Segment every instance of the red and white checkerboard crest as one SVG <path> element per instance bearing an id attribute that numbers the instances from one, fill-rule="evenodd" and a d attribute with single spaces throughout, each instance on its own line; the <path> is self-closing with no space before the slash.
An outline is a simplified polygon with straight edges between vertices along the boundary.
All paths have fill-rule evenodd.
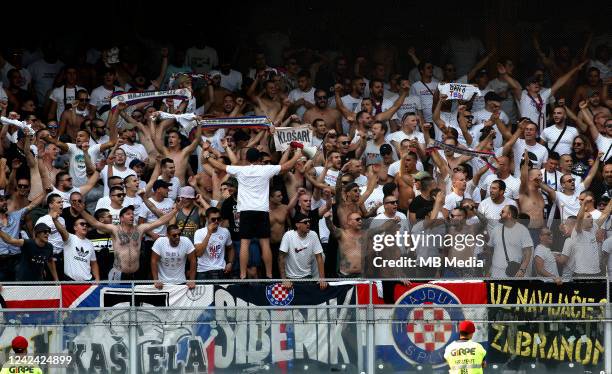
<path id="1" fill-rule="evenodd" d="M 283 287 L 281 283 L 276 283 L 271 285 L 266 286 L 266 297 L 270 304 L 276 306 L 284 306 L 290 304 L 294 297 L 294 292 L 293 288 L 289 289 Z"/>
<path id="2" fill-rule="evenodd" d="M 460 299 L 447 289 L 433 284 L 426 284 L 411 289 L 404 294 L 397 301 L 394 308 L 392 320 L 401 322 L 394 323 L 391 328 L 395 347 L 398 353 L 408 361 L 414 364 L 427 364 L 435 366 L 444 365 L 443 355 L 445 346 L 459 337 L 456 325 L 458 321 L 464 320 L 463 308 L 456 306 L 461 305 Z"/>

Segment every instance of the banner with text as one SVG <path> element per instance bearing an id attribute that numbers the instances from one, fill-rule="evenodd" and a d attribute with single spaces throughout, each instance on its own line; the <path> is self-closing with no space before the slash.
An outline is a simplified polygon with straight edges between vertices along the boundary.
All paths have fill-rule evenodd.
<path id="1" fill-rule="evenodd" d="M 488 315 L 489 321 L 515 321 L 519 323 L 492 323 L 489 330 L 489 347 L 487 361 L 491 363 L 505 363 L 510 367 L 519 367 L 523 364 L 538 361 L 555 366 L 562 362 L 583 364 L 587 367 L 599 367 L 603 365 L 604 353 L 604 324 L 598 321 L 605 317 L 605 307 L 573 306 L 571 304 L 606 302 L 606 281 L 590 281 L 565 283 L 560 285 L 538 281 L 514 281 L 488 281 L 488 302 L 495 305 L 514 304 L 560 304 L 559 306 L 549 307 L 540 306 L 491 308 Z M 571 322 L 553 322 L 562 320 Z M 537 321 L 553 321 L 543 323 Z"/>
<path id="2" fill-rule="evenodd" d="M 303 144 L 304 145 L 310 145 L 312 140 L 312 132 L 308 126 L 297 126 L 295 127 L 276 127 L 274 135 L 275 147 L 277 151 L 283 152 L 289 148 L 291 142 L 295 141 Z"/>

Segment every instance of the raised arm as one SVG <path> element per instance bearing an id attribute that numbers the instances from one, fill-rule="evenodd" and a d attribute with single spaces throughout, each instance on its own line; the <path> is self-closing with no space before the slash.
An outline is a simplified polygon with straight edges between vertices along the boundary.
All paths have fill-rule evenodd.
<path id="1" fill-rule="evenodd" d="M 597 173 L 599 168 L 600 158 L 602 158 L 604 154 L 603 152 L 599 152 L 598 155 L 590 169 L 588 175 L 584 178 L 583 182 L 585 189 L 589 188 L 594 178 Z"/>
<path id="2" fill-rule="evenodd" d="M 342 85 L 338 83 L 337 82 L 334 86 L 335 97 L 336 105 L 336 109 L 341 113 L 343 117 L 350 121 L 354 121 L 355 119 L 355 114 L 346 107 L 343 102 L 341 96 L 343 89 Z"/>
<path id="3" fill-rule="evenodd" d="M 589 61 L 587 60 L 586 60 L 581 63 L 572 69 L 555 81 L 551 88 L 551 95 L 555 95 L 557 91 L 567 83 L 572 77 L 575 74 Z"/>
<path id="4" fill-rule="evenodd" d="M 6 233 L 4 231 L 0 230 L 0 239 L 1 239 L 6 243 L 14 246 L 19 247 L 23 246 L 24 242 L 24 239 L 19 239 L 13 238 Z"/>
<path id="5" fill-rule="evenodd" d="M 387 110 L 383 112 L 376 115 L 374 120 L 381 121 L 386 121 L 391 119 L 395 113 L 399 110 L 405 99 L 409 95 L 410 85 L 408 80 L 401 80 L 401 94 L 391 107 Z"/>
<path id="6" fill-rule="evenodd" d="M 471 82 L 479 71 L 486 65 L 492 56 L 496 53 L 496 49 L 494 47 L 490 52 L 479 61 L 476 64 L 468 73 L 467 76 L 467 82 Z"/>
<path id="7" fill-rule="evenodd" d="M 586 134 L 589 129 L 589 127 L 587 123 L 586 123 L 573 112 L 570 108 L 566 106 L 564 100 L 563 102 L 563 106 L 566 112 L 568 118 L 570 118 L 577 126 L 580 131 L 581 132 Z"/>
<path id="8" fill-rule="evenodd" d="M 42 186 L 44 191 L 49 191 L 53 189 L 53 183 L 50 179 L 47 170 L 41 155 L 40 152 L 37 158 L 38 162 L 38 170 L 40 175 Z"/>
<path id="9" fill-rule="evenodd" d="M 298 160 L 302 155 L 301 149 L 300 148 L 296 148 L 293 156 L 290 160 L 282 164 L 281 163 L 281 168 L 280 172 L 281 174 L 286 172 L 290 170 L 294 167 Z M 288 152 L 290 148 L 288 148 L 286 152 Z"/>
<path id="10" fill-rule="evenodd" d="M 98 221 L 85 210 L 83 203 L 77 203 L 72 206 L 81 216 L 84 219 L 88 222 L 91 227 L 101 231 L 109 233 L 113 233 L 116 226 L 111 224 L 105 224 Z"/>
<path id="11" fill-rule="evenodd" d="M 182 152 L 184 158 L 188 158 L 195 150 L 201 141 L 202 126 L 198 125 L 197 128 L 193 141 L 185 148 Z"/>
<path id="12" fill-rule="evenodd" d="M 497 70 L 499 75 L 499 79 L 507 82 L 511 89 L 515 100 L 519 100 L 521 96 L 522 92 L 522 88 L 519 82 L 513 78 L 508 74 L 506 69 L 503 64 L 499 63 L 497 65 Z"/>
<path id="13" fill-rule="evenodd" d="M 524 129 L 526 121 L 521 121 L 523 122 L 519 123 L 519 127 L 511 137 L 509 140 L 504 143 L 502 150 L 502 154 L 505 155 L 509 155 L 513 149 L 514 145 L 517 141 L 523 134 Z"/>
<path id="14" fill-rule="evenodd" d="M 69 238 L 69 234 L 65 227 L 59 222 L 58 217 L 60 216 L 60 212 L 59 211 L 55 211 L 50 213 L 50 215 L 54 224 L 56 228 L 60 234 L 62 239 L 65 243 Z"/>
<path id="15" fill-rule="evenodd" d="M 528 192 L 528 185 L 529 181 L 528 176 L 528 162 L 525 161 L 521 166 L 520 171 L 520 184 L 519 193 L 522 194 L 527 194 Z M 523 157 L 524 160 L 529 160 L 528 151 L 529 150 L 525 149 Z"/>
<path id="16" fill-rule="evenodd" d="M 168 224 L 173 217 L 177 214 L 184 202 L 180 202 L 175 205 L 173 209 L 161 217 L 156 220 L 152 222 L 138 225 L 137 229 L 142 233 L 147 232 L 156 228 L 160 226 Z"/>
<path id="17" fill-rule="evenodd" d="M 63 153 L 64 153 L 68 152 L 69 148 L 68 145 L 63 142 L 60 141 L 49 136 L 46 136 L 41 139 L 49 143 L 51 143 L 55 145 L 59 148 L 60 148 Z"/>

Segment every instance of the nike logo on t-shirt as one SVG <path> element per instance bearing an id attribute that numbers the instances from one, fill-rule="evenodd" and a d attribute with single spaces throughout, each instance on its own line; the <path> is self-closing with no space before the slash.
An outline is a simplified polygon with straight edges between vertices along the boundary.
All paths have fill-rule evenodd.
<path id="1" fill-rule="evenodd" d="M 297 248 L 296 247 L 295 252 L 298 253 L 306 249 L 308 247 L 304 247 L 302 248 Z"/>

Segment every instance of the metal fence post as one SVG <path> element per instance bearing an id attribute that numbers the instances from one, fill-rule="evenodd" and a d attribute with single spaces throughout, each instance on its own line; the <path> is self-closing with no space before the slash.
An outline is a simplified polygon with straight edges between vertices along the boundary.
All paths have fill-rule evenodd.
<path id="1" fill-rule="evenodd" d="M 368 290 L 369 294 L 368 297 L 369 301 L 366 314 L 367 334 L 367 374 L 375 374 L 375 349 L 374 326 L 374 307 L 372 299 L 373 288 L 372 287 L 373 283 L 370 279 L 368 282 Z"/>
<path id="2" fill-rule="evenodd" d="M 132 290 L 131 299 L 129 325 L 129 351 L 130 373 L 134 374 L 138 373 L 138 364 L 139 360 L 137 356 L 138 352 L 137 347 L 137 327 L 135 299 L 135 284 L 131 281 L 131 292 Z"/>
<path id="3" fill-rule="evenodd" d="M 612 320 L 611 322 L 612 314 L 612 306 L 610 298 L 610 283 L 609 274 L 606 270 L 606 292 L 607 290 L 606 299 L 606 315 L 605 313 L 606 320 L 604 329 L 604 342 L 605 372 L 608 373 L 612 373 Z"/>

